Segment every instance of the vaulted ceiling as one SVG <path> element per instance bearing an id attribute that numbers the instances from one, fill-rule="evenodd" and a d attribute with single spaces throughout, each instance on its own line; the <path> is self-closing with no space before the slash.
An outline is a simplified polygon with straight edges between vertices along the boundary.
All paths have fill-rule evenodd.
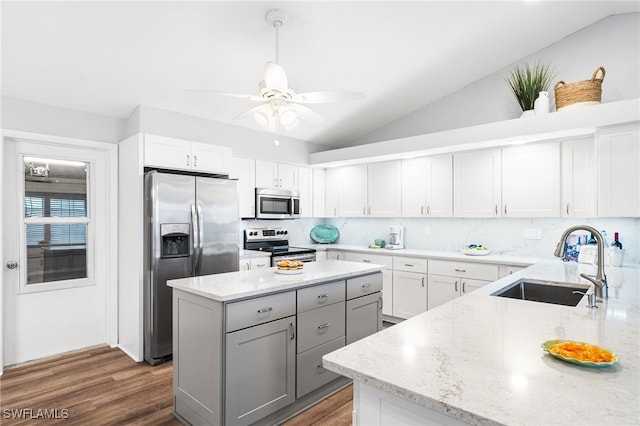
<path id="1" fill-rule="evenodd" d="M 249 128 L 261 129 L 251 117 L 233 118 L 257 104 L 251 101 L 193 89 L 256 95 L 266 62 L 275 60 L 275 30 L 265 22 L 266 11 L 277 7 L 285 11 L 286 18 L 280 33 L 280 62 L 287 72 L 291 86 L 298 92 L 325 90 L 353 90 L 365 93 L 365 99 L 336 104 L 308 105 L 323 117 L 322 123 L 303 123 L 287 134 L 293 138 L 337 147 L 453 92 L 611 14 L 638 11 L 638 1 L 531 1 L 511 0 L 490 2 L 476 1 L 347 2 L 305 1 L 278 2 L 210 1 L 188 2 L 2 2 L 2 39 L 1 88 L 4 95 L 112 117 L 127 118 L 137 105 L 143 104 Z"/>

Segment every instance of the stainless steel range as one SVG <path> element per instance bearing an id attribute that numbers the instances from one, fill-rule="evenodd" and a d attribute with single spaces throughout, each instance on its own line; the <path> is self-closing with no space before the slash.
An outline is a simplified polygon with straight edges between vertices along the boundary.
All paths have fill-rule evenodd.
<path id="1" fill-rule="evenodd" d="M 303 262 L 311 262 L 316 260 L 316 249 L 307 248 L 293 247 L 289 246 L 289 240 L 288 231 L 284 228 L 246 228 L 244 235 L 244 249 L 249 250 L 257 250 L 271 253 L 271 266 L 275 266 L 279 262 L 285 260 L 299 260 Z"/>

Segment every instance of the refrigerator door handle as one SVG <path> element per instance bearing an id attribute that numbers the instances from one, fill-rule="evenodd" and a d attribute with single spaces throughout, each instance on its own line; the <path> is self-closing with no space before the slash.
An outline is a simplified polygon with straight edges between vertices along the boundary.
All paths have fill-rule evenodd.
<path id="1" fill-rule="evenodd" d="M 196 208 L 195 204 L 191 204 L 191 209 L 192 231 L 192 249 L 193 249 L 191 261 L 192 265 L 192 269 L 194 273 L 193 275 L 196 275 L 197 268 L 198 266 L 197 262 L 199 245 L 198 236 L 199 238 L 198 227 L 198 220 L 197 215 Z"/>
<path id="2" fill-rule="evenodd" d="M 200 275 L 200 272 L 203 254 L 204 249 L 203 245 L 204 237 L 204 220 L 201 206 L 198 202 L 197 206 L 198 228 L 198 247 L 199 249 L 197 259 L 197 264 L 196 275 Z"/>

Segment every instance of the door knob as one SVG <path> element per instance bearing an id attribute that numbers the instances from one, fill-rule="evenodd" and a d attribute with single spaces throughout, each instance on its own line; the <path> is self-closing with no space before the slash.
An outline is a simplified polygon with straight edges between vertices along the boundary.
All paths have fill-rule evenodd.
<path id="1" fill-rule="evenodd" d="M 18 267 L 18 263 L 15 261 L 8 261 L 6 265 L 8 269 L 16 269 Z"/>

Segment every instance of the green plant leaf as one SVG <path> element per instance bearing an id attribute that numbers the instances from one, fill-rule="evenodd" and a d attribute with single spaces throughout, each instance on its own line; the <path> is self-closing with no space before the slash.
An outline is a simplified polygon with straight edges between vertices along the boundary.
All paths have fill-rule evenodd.
<path id="1" fill-rule="evenodd" d="M 517 65 L 513 67 L 507 79 L 509 85 L 523 111 L 530 110 L 534 108 L 535 99 L 539 96 L 539 92 L 548 90 L 554 77 L 554 73 L 548 63 L 539 61 L 532 64 L 526 63 Z"/>

